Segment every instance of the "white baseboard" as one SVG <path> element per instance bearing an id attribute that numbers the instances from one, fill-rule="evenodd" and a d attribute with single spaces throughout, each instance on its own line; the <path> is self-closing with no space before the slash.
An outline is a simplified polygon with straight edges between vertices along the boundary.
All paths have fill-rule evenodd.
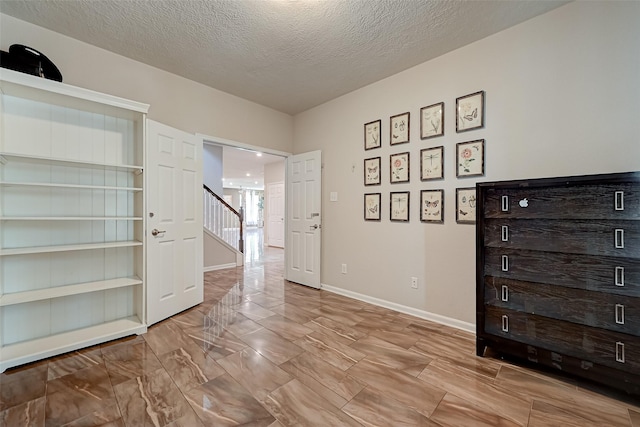
<path id="1" fill-rule="evenodd" d="M 475 324 L 465 322 L 437 314 L 380 299 L 329 285 L 321 284 L 321 289 L 344 296 L 403 313 L 415 316 L 419 318 L 435 322 L 444 325 L 452 327 L 475 334 Z"/>
<path id="2" fill-rule="evenodd" d="M 218 270 L 237 267 L 237 263 L 227 263 L 229 264 L 224 264 L 212 266 L 204 267 L 203 270 L 205 272 L 215 271 Z"/>

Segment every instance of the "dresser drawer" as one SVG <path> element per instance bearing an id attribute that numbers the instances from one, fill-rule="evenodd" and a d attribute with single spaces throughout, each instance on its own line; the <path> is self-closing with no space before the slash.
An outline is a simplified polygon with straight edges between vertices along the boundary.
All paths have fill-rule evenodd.
<path id="1" fill-rule="evenodd" d="M 484 275 L 489 276 L 508 278 L 602 292 L 621 295 L 640 297 L 640 258 L 630 258 L 572 254 L 504 248 L 486 247 L 484 253 Z"/>
<path id="2" fill-rule="evenodd" d="M 622 221 L 600 220 L 586 221 L 542 220 L 534 219 L 530 220 L 514 219 L 487 219 L 484 223 L 484 246 L 491 247 L 513 248 L 552 252 L 562 252 L 576 254 L 603 255 L 618 257 L 637 257 L 640 253 L 640 221 Z"/>
<path id="3" fill-rule="evenodd" d="M 530 218 L 565 219 L 640 219 L 640 186 L 636 183 L 618 183 L 549 187 L 491 188 L 486 190 L 484 201 L 484 213 L 486 218 Z"/>
<path id="4" fill-rule="evenodd" d="M 485 306 L 485 332 L 508 339 L 548 349 L 560 353 L 590 361 L 628 372 L 637 373 L 640 369 L 640 338 L 638 337 L 544 317 L 493 306 Z"/>
<path id="5" fill-rule="evenodd" d="M 498 349 L 501 355 L 509 357 L 512 362 L 514 358 L 531 363 L 547 366 L 561 374 L 571 374 L 612 387 L 630 394 L 640 395 L 640 372 L 627 372 L 580 358 L 574 357 L 541 347 L 522 343 L 512 340 L 506 340 L 500 337 L 486 335 L 480 340 L 481 344 Z"/>
<path id="6" fill-rule="evenodd" d="M 485 280 L 485 304 L 565 321 L 633 335 L 640 336 L 640 298 L 630 297 L 530 282 L 487 276 Z"/>

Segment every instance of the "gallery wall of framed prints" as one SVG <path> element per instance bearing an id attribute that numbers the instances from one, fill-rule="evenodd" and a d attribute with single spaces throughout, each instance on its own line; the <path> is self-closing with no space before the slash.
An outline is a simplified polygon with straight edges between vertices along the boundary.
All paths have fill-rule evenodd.
<path id="1" fill-rule="evenodd" d="M 411 185 L 412 168 L 424 187 L 414 196 L 419 209 L 415 218 L 426 224 L 444 224 L 446 219 L 445 203 L 446 181 L 456 180 L 455 193 L 451 195 L 449 205 L 455 208 L 455 220 L 457 224 L 476 224 L 476 197 L 475 182 L 468 182 L 486 175 L 486 142 L 480 133 L 485 127 L 485 91 L 481 90 L 456 97 L 454 106 L 455 124 L 455 134 L 445 135 L 445 121 L 447 113 L 445 101 L 435 100 L 415 112 L 419 125 L 419 140 L 411 141 L 411 111 L 390 115 L 387 120 L 380 117 L 364 123 L 364 150 L 367 155 L 363 159 L 363 185 L 368 190 L 364 194 L 364 220 L 378 222 L 385 220 L 408 223 L 411 217 L 411 193 L 416 187 L 415 182 Z M 460 139 L 468 135 L 474 137 Z M 383 129 L 388 124 L 388 131 Z"/>

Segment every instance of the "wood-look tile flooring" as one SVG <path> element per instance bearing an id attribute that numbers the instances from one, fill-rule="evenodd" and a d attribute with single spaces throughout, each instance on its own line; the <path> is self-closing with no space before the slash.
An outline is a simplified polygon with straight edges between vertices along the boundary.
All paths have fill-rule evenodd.
<path id="1" fill-rule="evenodd" d="M 183 427 L 216 426 L 525 426 L 640 426 L 640 409 L 638 402 L 577 381 L 553 377 L 490 357 L 476 358 L 473 335 L 411 316 L 283 281 L 282 250 L 266 250 L 264 257 L 249 262 L 244 269 L 229 269 L 205 274 L 205 303 L 151 327 L 145 335 L 115 341 L 10 370 L 0 376 L 0 426 L 14 427 L 33 426 L 160 426 Z"/>

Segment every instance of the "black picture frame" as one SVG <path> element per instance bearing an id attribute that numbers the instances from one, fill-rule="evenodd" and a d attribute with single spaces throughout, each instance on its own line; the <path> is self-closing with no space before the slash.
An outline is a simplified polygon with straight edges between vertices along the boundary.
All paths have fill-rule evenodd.
<path id="1" fill-rule="evenodd" d="M 373 158 L 369 158 L 364 160 L 364 185 L 366 186 L 381 185 L 381 157 L 375 157 Z"/>
<path id="2" fill-rule="evenodd" d="M 423 107 L 420 110 L 420 127 L 421 139 L 423 140 L 444 135 L 444 102 L 438 103 Z"/>
<path id="3" fill-rule="evenodd" d="M 443 189 L 430 189 L 421 191 L 420 206 L 420 220 L 423 222 L 440 223 L 444 223 L 444 197 L 445 193 Z"/>
<path id="4" fill-rule="evenodd" d="M 365 193 L 364 196 L 364 221 L 381 221 L 381 193 Z"/>
<path id="5" fill-rule="evenodd" d="M 399 183 L 406 183 L 410 181 L 410 152 L 401 152 L 403 153 L 390 154 L 390 183 L 394 184 Z"/>
<path id="6" fill-rule="evenodd" d="M 444 178 L 444 146 L 439 146 L 437 147 L 428 148 L 420 150 L 420 159 L 421 181 L 426 181 L 442 179 Z"/>
<path id="7" fill-rule="evenodd" d="M 364 124 L 364 149 L 369 150 L 382 147 L 381 136 L 381 119 L 370 122 Z"/>
<path id="8" fill-rule="evenodd" d="M 476 206 L 477 196 L 475 187 L 462 187 L 460 188 L 456 188 L 456 222 L 460 224 L 476 224 Z"/>
<path id="9" fill-rule="evenodd" d="M 485 124 L 485 93 L 483 90 L 460 97 L 456 98 L 456 132 L 459 133 L 481 128 L 484 128 Z"/>
<path id="10" fill-rule="evenodd" d="M 485 172 L 485 139 L 480 139 L 478 140 L 456 143 L 456 176 L 459 178 L 463 177 L 484 176 Z"/>
<path id="11" fill-rule="evenodd" d="M 390 221 L 401 222 L 409 222 L 410 216 L 410 191 L 405 191 L 403 192 L 390 192 Z"/>
<path id="12" fill-rule="evenodd" d="M 390 117 L 390 145 L 395 145 L 404 143 L 408 143 L 410 139 L 410 112 L 406 112 L 404 113 L 398 114 Z"/>

